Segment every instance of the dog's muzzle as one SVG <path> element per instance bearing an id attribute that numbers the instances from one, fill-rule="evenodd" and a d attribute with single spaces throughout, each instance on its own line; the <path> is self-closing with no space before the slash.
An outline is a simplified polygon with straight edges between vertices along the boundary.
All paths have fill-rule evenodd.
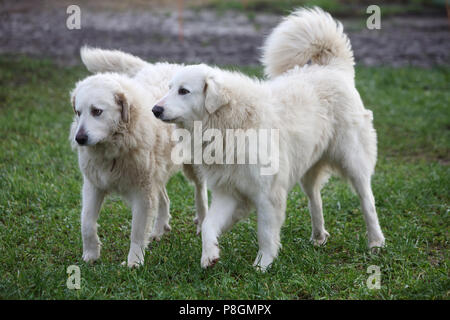
<path id="1" fill-rule="evenodd" d="M 75 139 L 79 145 L 84 145 L 86 144 L 88 140 L 88 136 L 84 130 L 82 129 L 80 129 L 76 135 Z"/>
<path id="2" fill-rule="evenodd" d="M 156 105 L 155 105 L 152 110 L 152 111 L 154 114 L 156 118 L 161 118 L 162 115 L 164 111 L 164 108 L 160 106 Z"/>

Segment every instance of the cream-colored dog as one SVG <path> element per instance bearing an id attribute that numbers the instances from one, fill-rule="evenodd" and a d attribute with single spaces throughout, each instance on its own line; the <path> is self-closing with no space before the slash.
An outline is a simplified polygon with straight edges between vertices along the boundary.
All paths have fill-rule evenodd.
<path id="1" fill-rule="evenodd" d="M 221 130 L 224 137 L 226 129 L 259 129 L 268 128 L 279 130 L 279 171 L 273 175 L 261 175 L 258 165 L 203 164 L 201 168 L 212 191 L 212 201 L 210 210 L 202 225 L 202 240 L 203 246 L 201 262 L 202 267 L 214 265 L 219 258 L 218 236 L 244 216 L 252 204 L 257 210 L 259 251 L 254 264 L 264 270 L 269 266 L 277 255 L 280 245 L 280 230 L 285 218 L 287 194 L 296 183 L 300 183 L 309 200 L 309 205 L 312 221 L 312 240 L 317 246 L 325 243 L 329 235 L 324 226 L 320 190 L 332 172 L 338 173 L 349 181 L 359 196 L 368 232 L 369 248 L 383 246 L 384 238 L 378 220 L 371 188 L 371 177 L 374 171 L 377 154 L 376 134 L 372 122 L 372 112 L 365 109 L 354 83 L 354 61 L 350 43 L 341 25 L 319 8 L 298 10 L 286 18 L 272 33 L 266 41 L 263 60 L 267 73 L 272 80 L 263 82 L 235 72 L 225 71 L 204 65 L 186 66 L 171 79 L 169 92 L 152 108 L 156 116 L 167 122 L 174 122 L 191 131 L 195 120 L 201 121 L 204 130 L 211 129 Z"/>
<path id="2" fill-rule="evenodd" d="M 144 251 L 150 239 L 158 239 L 170 229 L 169 199 L 165 187 L 171 175 L 182 167 L 172 162 L 170 156 L 175 143 L 170 138 L 175 126 L 163 123 L 155 118 L 149 106 L 160 98 L 167 88 L 168 78 L 180 66 L 167 64 L 151 65 L 133 56 L 117 51 L 83 48 L 81 52 L 83 62 L 92 72 L 107 71 L 115 71 L 123 73 L 101 73 L 90 76 L 79 82 L 71 94 L 75 117 L 71 127 L 70 139 L 74 148 L 78 151 L 79 166 L 83 176 L 81 225 L 83 244 L 83 259 L 87 262 L 98 260 L 100 253 L 100 243 L 97 233 L 97 221 L 102 203 L 106 195 L 113 192 L 119 194 L 130 204 L 132 211 L 131 243 L 127 263 L 129 267 L 139 266 L 144 260 Z M 184 173 L 195 183 L 198 232 L 206 213 L 208 204 L 206 184 L 195 167 L 190 165 L 183 165 Z"/>

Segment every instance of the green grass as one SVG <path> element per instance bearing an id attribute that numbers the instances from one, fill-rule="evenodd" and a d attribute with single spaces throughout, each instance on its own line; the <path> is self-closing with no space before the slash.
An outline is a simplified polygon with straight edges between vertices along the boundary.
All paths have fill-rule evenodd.
<path id="1" fill-rule="evenodd" d="M 450 172 L 449 168 L 450 116 L 449 68 L 427 70 L 410 68 L 397 69 L 358 67 L 357 72 L 357 86 L 367 107 L 373 110 L 379 139 L 379 158 L 373 184 L 380 221 L 387 240 L 387 247 L 378 254 L 372 254 L 367 251 L 365 229 L 357 198 L 342 181 L 333 178 L 324 189 L 323 197 L 326 225 L 331 237 L 325 247 L 315 248 L 308 241 L 311 227 L 306 198 L 297 186 L 289 195 L 286 221 L 282 230 L 282 249 L 272 268 L 265 274 L 255 271 L 251 265 L 257 251 L 255 216 L 243 221 L 221 238 L 222 260 L 212 269 L 204 270 L 200 268 L 201 240 L 195 234 L 193 189 L 180 174 L 173 177 L 168 186 L 172 207 L 172 232 L 159 243 L 152 244 L 143 267 L 137 270 L 130 270 L 119 265 L 128 255 L 131 213 L 116 196 L 105 202 L 99 222 L 99 235 L 104 245 L 100 261 L 93 265 L 87 265 L 81 260 L 82 248 L 79 219 L 81 176 L 77 167 L 76 154 L 69 148 L 68 131 L 73 112 L 69 102 L 69 91 L 76 81 L 88 74 L 82 67 L 60 68 L 47 61 L 0 56 L 0 246 L 0 298 L 7 299 L 213 299 L 448 299 L 450 287 L 448 263 L 449 201 Z M 68 290 L 66 268 L 70 265 L 80 266 L 82 281 L 80 290 Z M 367 269 L 371 264 L 381 268 L 381 290 L 371 290 L 366 287 Z M 247 67 L 241 70 L 253 75 L 261 75 L 261 68 Z"/>

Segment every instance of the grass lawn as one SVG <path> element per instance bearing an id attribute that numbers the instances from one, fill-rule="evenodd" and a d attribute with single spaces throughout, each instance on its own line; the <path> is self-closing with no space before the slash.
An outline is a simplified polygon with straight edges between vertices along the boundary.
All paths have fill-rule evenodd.
<path id="1" fill-rule="evenodd" d="M 286 221 L 282 230 L 282 250 L 268 273 L 259 273 L 251 266 L 257 251 L 255 216 L 238 224 L 221 238 L 222 259 L 213 269 L 204 270 L 200 267 L 201 239 L 195 235 L 193 189 L 182 175 L 173 176 L 168 186 L 171 202 L 172 232 L 159 243 L 152 243 L 143 268 L 130 270 L 120 265 L 128 253 L 131 217 L 129 209 L 116 197 L 109 198 L 104 204 L 99 222 L 99 235 L 103 243 L 101 259 L 95 265 L 87 265 L 81 260 L 82 248 L 80 229 L 80 191 L 82 178 L 77 166 L 76 154 L 70 150 L 68 133 L 73 114 L 69 101 L 69 92 L 77 81 L 88 74 L 82 67 L 60 68 L 47 61 L 0 56 L 0 299 L 295 299 L 449 299 L 450 285 L 448 264 L 449 259 L 450 113 L 450 68 L 428 69 L 357 68 L 357 86 L 367 107 L 373 110 L 379 138 L 379 155 L 373 186 L 380 221 L 387 240 L 387 247 L 377 254 L 369 253 L 366 242 L 365 227 L 357 198 L 344 183 L 333 178 L 323 190 L 324 212 L 327 230 L 332 234 L 326 246 L 315 249 L 309 242 L 311 229 L 306 197 L 297 186 L 289 195 Z M 70 265 L 80 266 L 82 282 L 80 290 L 68 290 L 66 268 Z M 381 290 L 367 289 L 368 268 L 372 265 L 379 266 L 381 273 Z M 261 75 L 260 68 L 242 67 L 243 71 L 255 75 Z"/>

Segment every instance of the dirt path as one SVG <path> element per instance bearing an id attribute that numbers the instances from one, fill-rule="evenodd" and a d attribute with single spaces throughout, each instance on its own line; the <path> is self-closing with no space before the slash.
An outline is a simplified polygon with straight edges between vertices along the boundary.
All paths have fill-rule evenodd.
<path id="1" fill-rule="evenodd" d="M 33 56 L 52 58 L 61 63 L 79 64 L 79 48 L 85 44 L 106 48 L 117 48 L 148 59 L 194 63 L 201 62 L 220 64 L 258 64 L 259 49 L 265 36 L 281 20 L 280 16 L 265 14 L 257 14 L 250 17 L 241 13 L 227 12 L 221 15 L 212 10 L 185 10 L 183 15 L 184 21 L 183 27 L 184 42 L 178 40 L 178 18 L 175 10 L 144 9 L 140 10 L 99 10 L 81 6 L 81 30 L 68 30 L 66 26 L 66 4 L 38 6 L 39 1 L 12 1 L 4 0 L 0 6 L 0 53 L 21 53 Z M 366 65 L 389 65 L 396 66 L 413 65 L 426 67 L 450 64 L 450 32 L 448 19 L 444 15 L 428 17 L 400 17 L 382 18 L 382 30 L 367 30 L 363 20 L 344 20 L 343 22 L 351 39 L 357 62 Z"/>

